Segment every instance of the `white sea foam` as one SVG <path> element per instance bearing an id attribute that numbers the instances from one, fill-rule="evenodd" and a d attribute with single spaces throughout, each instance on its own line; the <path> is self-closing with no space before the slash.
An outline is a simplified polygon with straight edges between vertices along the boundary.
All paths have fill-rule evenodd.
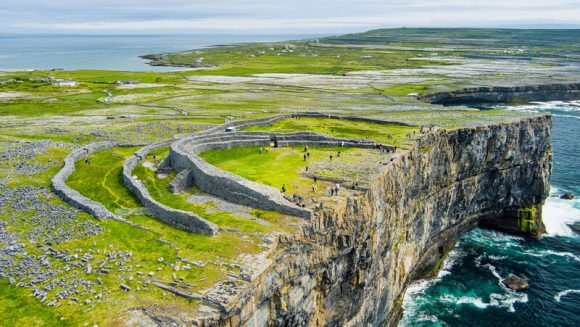
<path id="1" fill-rule="evenodd" d="M 576 261 L 580 261 L 580 256 L 578 256 L 570 252 L 560 252 L 552 250 L 533 251 L 529 251 L 525 250 L 525 251 L 520 252 L 526 255 L 537 257 L 556 256 L 562 257 L 566 257 L 572 259 Z"/>
<path id="2" fill-rule="evenodd" d="M 567 257 L 572 259 L 576 261 L 580 261 L 580 257 L 570 252 L 559 252 L 551 250 L 548 250 L 540 252 L 546 255 L 551 255 L 563 257 Z"/>
<path id="3" fill-rule="evenodd" d="M 556 111 L 573 112 L 580 111 L 580 101 L 572 101 L 568 102 L 556 101 L 550 102 L 532 102 L 526 105 L 512 106 L 499 106 L 495 107 L 514 111 L 533 112 L 552 111 Z"/>
<path id="4" fill-rule="evenodd" d="M 580 290 L 571 289 L 567 289 L 569 290 L 562 291 L 558 293 L 554 296 L 554 298 L 557 302 L 561 302 L 561 298 L 567 295 L 575 293 L 580 294 Z"/>
<path id="5" fill-rule="evenodd" d="M 417 312 L 419 304 L 415 302 L 428 288 L 437 283 L 445 276 L 451 274 L 450 270 L 456 262 L 460 261 L 465 254 L 461 249 L 457 247 L 449 253 L 443 264 L 442 268 L 436 277 L 432 279 L 415 281 L 410 284 L 407 289 L 404 296 L 403 303 L 404 310 L 406 313 L 399 325 L 402 326 L 410 326 L 419 321 L 429 321 L 433 323 L 438 322 L 437 317 L 435 316 Z M 407 318 L 412 319 L 412 321 L 407 321 Z"/>
<path id="6" fill-rule="evenodd" d="M 441 302 L 454 303 L 461 305 L 472 305 L 478 308 L 483 309 L 490 307 L 506 308 L 510 312 L 515 312 L 515 303 L 524 303 L 528 302 L 528 295 L 524 293 L 518 293 L 513 291 L 509 291 L 503 294 L 498 293 L 494 293 L 490 294 L 490 298 L 489 302 L 485 302 L 482 298 L 476 297 L 466 296 L 456 297 L 449 295 L 442 296 L 440 298 Z"/>
<path id="7" fill-rule="evenodd" d="M 542 210 L 543 219 L 548 236 L 574 236 L 575 234 L 569 226 L 570 224 L 580 220 L 580 202 L 578 199 L 570 200 L 565 200 L 553 195 L 547 198 Z M 552 188 L 552 195 L 554 193 L 556 189 Z"/>
<path id="8" fill-rule="evenodd" d="M 499 282 L 503 279 L 500 274 L 499 274 L 494 266 L 490 264 L 486 264 L 480 267 L 486 268 L 497 278 Z M 504 284 L 498 283 L 501 285 L 503 285 Z M 480 266 L 478 265 L 477 265 L 478 267 Z"/>

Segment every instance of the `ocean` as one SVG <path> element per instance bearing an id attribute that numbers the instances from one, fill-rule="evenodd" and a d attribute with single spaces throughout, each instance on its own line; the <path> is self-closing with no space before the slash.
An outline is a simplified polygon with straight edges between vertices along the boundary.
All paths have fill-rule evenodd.
<path id="1" fill-rule="evenodd" d="M 170 71 L 181 70 L 185 68 L 165 67 L 155 67 L 147 65 L 139 56 L 147 54 L 176 52 L 213 46 L 251 42 L 262 42 L 279 41 L 320 37 L 322 35 L 12 35 L 0 34 L 0 71 L 56 69 L 76 70 L 81 69 L 137 71 Z"/>
<path id="2" fill-rule="evenodd" d="M 575 234 L 567 225 L 580 220 L 580 199 L 566 200 L 558 198 L 567 190 L 580 197 L 580 102 L 550 102 L 514 107 L 502 107 L 506 110 L 549 112 L 553 117 L 552 141 L 554 156 L 550 196 L 543 207 L 543 217 L 548 232 L 538 242 L 487 230 L 476 229 L 463 236 L 445 262 L 444 267 L 434 280 L 414 282 L 406 292 L 404 302 L 404 316 L 399 326 L 580 326 L 580 235 Z M 529 289 L 523 292 L 514 292 L 503 286 L 499 281 L 513 274 L 529 281 Z"/>

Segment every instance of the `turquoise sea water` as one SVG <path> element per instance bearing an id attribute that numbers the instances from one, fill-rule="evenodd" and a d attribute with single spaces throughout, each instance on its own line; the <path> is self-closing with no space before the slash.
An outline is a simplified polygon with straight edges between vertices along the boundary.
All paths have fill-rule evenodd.
<path id="1" fill-rule="evenodd" d="M 82 69 L 95 69 L 137 71 L 170 71 L 184 68 L 158 67 L 146 66 L 146 62 L 138 57 L 146 54 L 175 52 L 203 48 L 216 45 L 222 45 L 249 42 L 264 42 L 319 37 L 315 35 L 88 35 L 12 35 L 0 34 L 0 71 L 28 70 L 33 69 L 52 69 L 61 68 L 69 70 Z"/>
<path id="2" fill-rule="evenodd" d="M 580 235 L 575 234 L 567 225 L 580 219 L 580 200 L 562 200 L 558 197 L 568 190 L 580 197 L 580 102 L 571 103 L 551 102 L 509 108 L 505 110 L 549 112 L 553 114 L 553 125 L 552 142 L 554 150 L 554 163 L 551 181 L 551 194 L 543 208 L 545 222 L 548 234 L 542 237 L 540 241 L 532 241 L 491 231 L 477 229 L 463 236 L 446 261 L 444 268 L 435 280 L 414 282 L 405 295 L 404 314 L 399 326 L 580 326 Z M 514 292 L 501 285 L 500 280 L 512 274 L 529 280 L 530 288 L 523 292 Z"/>

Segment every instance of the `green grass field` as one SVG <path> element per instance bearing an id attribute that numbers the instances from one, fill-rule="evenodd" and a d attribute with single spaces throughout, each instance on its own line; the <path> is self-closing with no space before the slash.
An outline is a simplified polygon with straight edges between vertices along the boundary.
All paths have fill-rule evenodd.
<path id="1" fill-rule="evenodd" d="M 250 131 L 258 131 L 262 130 L 275 132 L 286 133 L 301 131 L 319 132 L 330 136 L 337 137 L 355 138 L 372 140 L 378 143 L 393 145 L 401 148 L 405 148 L 413 141 L 407 138 L 407 134 L 417 133 L 420 128 L 396 124 L 389 124 L 385 125 L 372 123 L 333 119 L 311 118 L 306 118 L 302 117 L 299 119 L 286 119 L 278 121 L 269 126 L 256 126 L 243 129 Z"/>
<path id="2" fill-rule="evenodd" d="M 303 175 L 307 166 L 311 167 L 321 162 L 326 163 L 331 162 L 329 156 L 333 156 L 334 163 L 338 166 L 350 160 L 359 160 L 358 155 L 367 153 L 367 149 L 323 147 L 309 147 L 308 152 L 312 155 L 305 162 L 303 147 L 266 148 L 268 152 L 259 153 L 259 147 L 240 147 L 223 150 L 213 150 L 199 154 L 207 162 L 225 170 L 253 181 L 281 189 L 284 183 L 287 188 L 287 195 L 298 194 L 313 196 L 319 196 L 326 195 L 326 187 L 335 184 L 318 180 L 316 192 L 312 190 L 313 180 Z M 324 176 L 328 177 L 345 177 L 343 176 Z M 339 150 L 341 155 L 337 157 Z"/>

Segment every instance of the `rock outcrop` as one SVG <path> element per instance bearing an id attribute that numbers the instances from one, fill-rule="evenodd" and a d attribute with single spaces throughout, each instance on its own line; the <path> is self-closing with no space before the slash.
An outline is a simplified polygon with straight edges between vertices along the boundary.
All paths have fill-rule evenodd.
<path id="1" fill-rule="evenodd" d="M 560 197 L 562 199 L 568 200 L 572 200 L 576 197 L 570 192 L 567 192 Z"/>
<path id="2" fill-rule="evenodd" d="M 412 280 L 433 274 L 440 266 L 447 252 L 452 249 L 459 235 L 483 223 L 500 229 L 536 237 L 545 230 L 541 220 L 541 205 L 548 194 L 552 155 L 550 141 L 551 117 L 542 116 L 511 123 L 450 131 L 438 130 L 422 135 L 411 150 L 387 165 L 373 182 L 367 194 L 342 199 L 334 207 L 315 214 L 299 235 L 281 237 L 270 268 L 257 278 L 231 303 L 217 307 L 203 303 L 198 318 L 199 325 L 214 323 L 225 326 L 295 326 L 320 325 L 341 326 L 394 325 L 401 313 L 401 302 L 406 288 Z"/>
<path id="3" fill-rule="evenodd" d="M 510 289 L 516 291 L 522 291 L 528 288 L 529 286 L 528 282 L 525 280 L 516 276 L 511 276 L 502 280 L 502 284 L 509 288 Z"/>

